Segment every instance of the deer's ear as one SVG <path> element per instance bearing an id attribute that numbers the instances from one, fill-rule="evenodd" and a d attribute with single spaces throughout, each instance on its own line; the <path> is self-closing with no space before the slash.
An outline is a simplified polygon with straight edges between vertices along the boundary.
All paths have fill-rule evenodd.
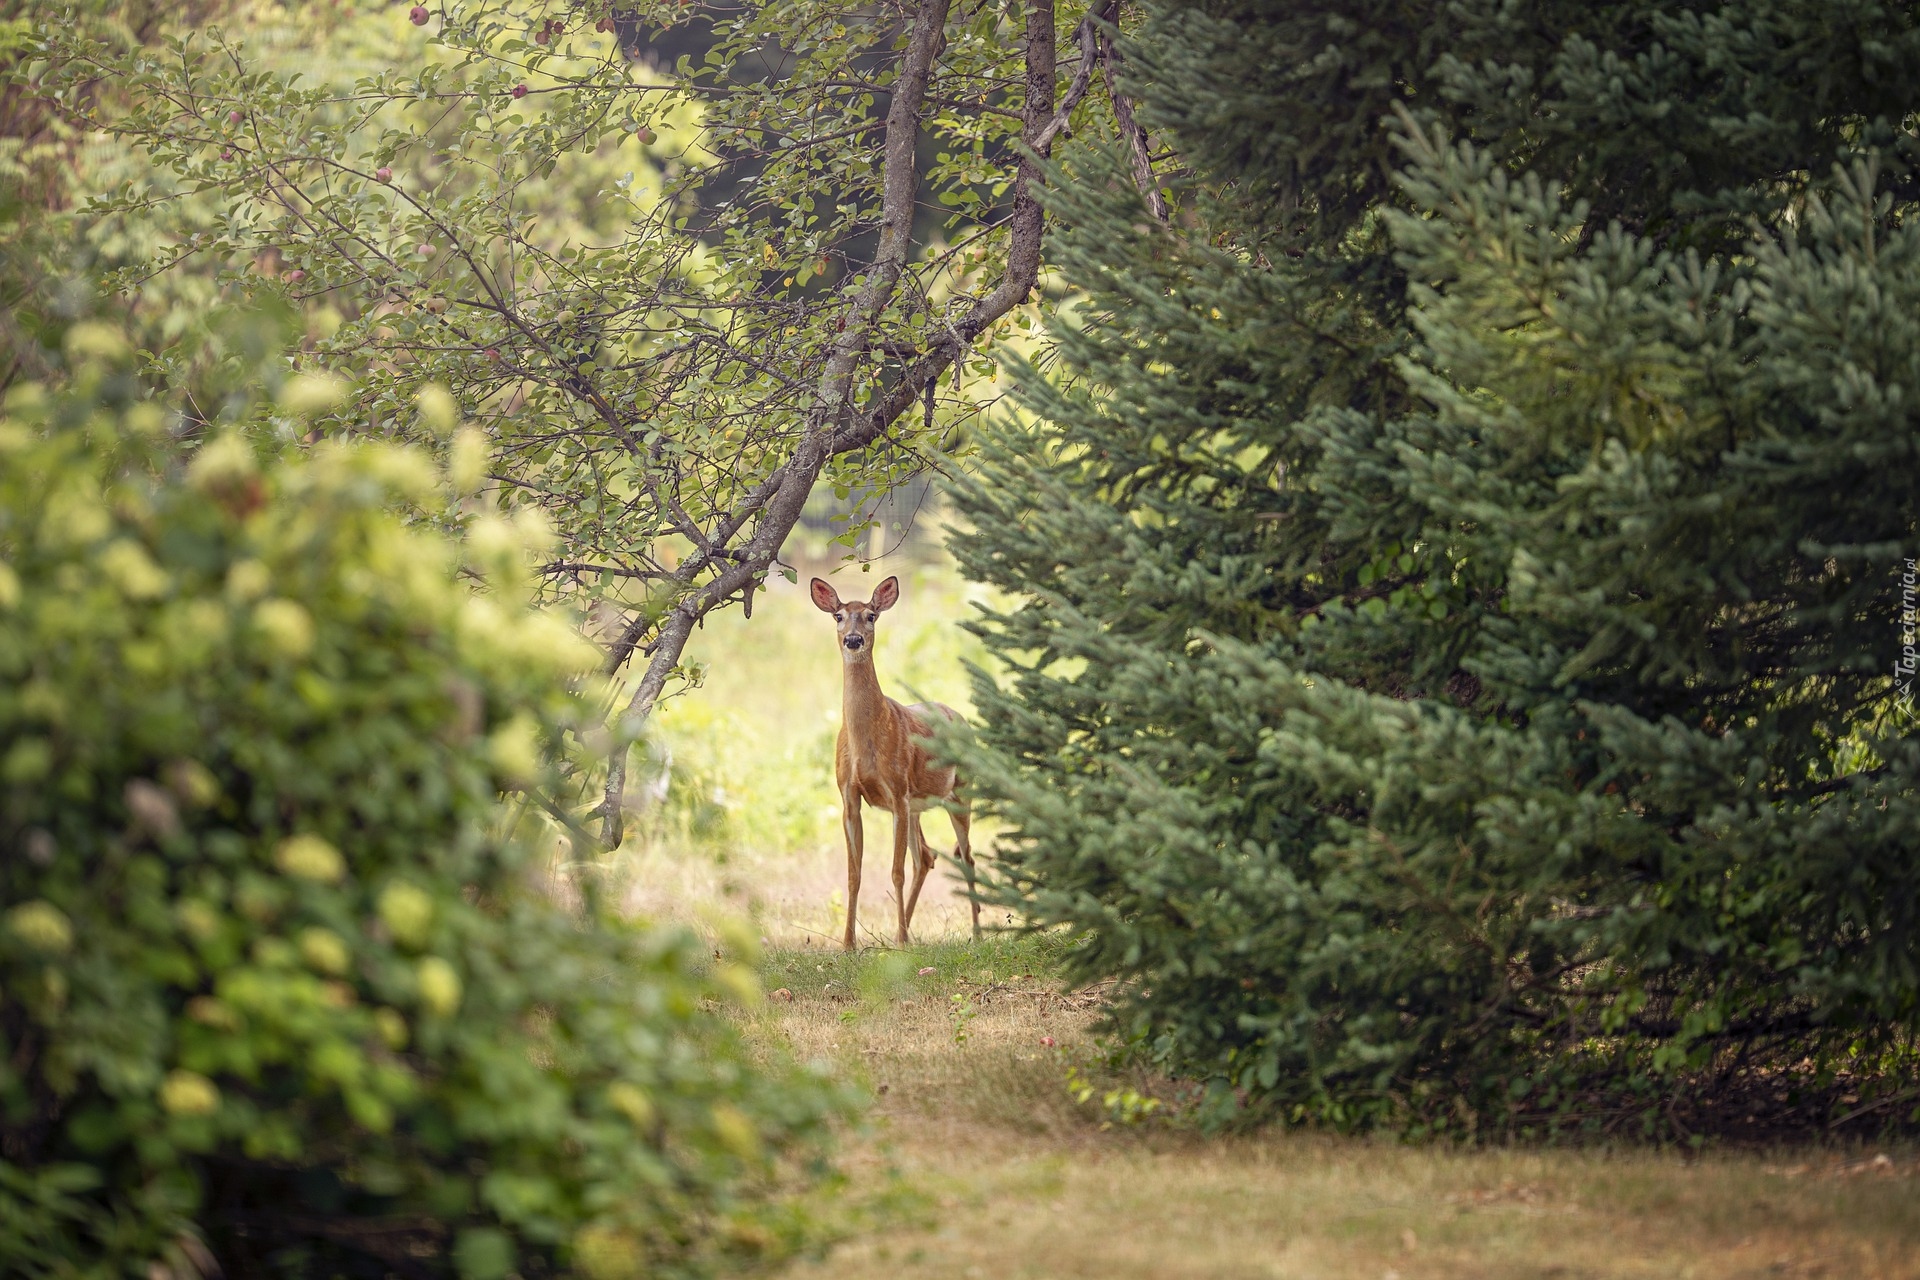
<path id="1" fill-rule="evenodd" d="M 825 612 L 835 612 L 841 608 L 841 601 L 836 591 L 827 582 L 815 576 L 810 582 L 810 595 L 817 608 Z"/>
<path id="2" fill-rule="evenodd" d="M 878 585 L 872 597 L 871 604 L 876 611 L 883 611 L 892 607 L 897 601 L 899 594 L 899 585 L 897 577 L 890 576 Z"/>

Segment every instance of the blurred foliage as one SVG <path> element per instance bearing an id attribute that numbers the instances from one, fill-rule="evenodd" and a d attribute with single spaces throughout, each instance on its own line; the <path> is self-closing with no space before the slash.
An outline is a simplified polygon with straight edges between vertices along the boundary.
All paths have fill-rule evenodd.
<path id="1" fill-rule="evenodd" d="M 1008 827 L 996 893 L 1037 924 L 1071 924 L 1084 938 L 1073 972 L 1127 978 L 1116 1021 L 1150 1059 L 1208 1085 L 1220 1116 L 1245 1103 L 1290 1119 L 1456 1133 L 1559 1127 L 1689 1133 L 1696 1107 L 1805 1127 L 1910 1116 L 1920 1021 L 1920 744 L 1911 696 L 1920 294 L 1920 12 L 1899 3 L 1376 4 L 1158 0 L 1130 49 L 1147 118 L 1195 167 L 1169 231 L 1154 224 L 1104 151 L 1063 155 L 1056 262 L 1090 297 L 1079 326 L 1059 326 L 1064 376 L 1022 375 L 1035 418 L 993 432 L 959 502 L 973 529 L 954 544 L 968 574 L 1019 599 L 982 628 L 1009 674 L 977 683 L 983 742 L 955 748 Z"/>
<path id="2" fill-rule="evenodd" d="M 32 73 L 62 109 L 151 158 L 146 172 L 121 174 L 88 206 L 93 217 L 139 221 L 159 232 L 147 258 L 111 278 L 115 289 L 143 288 L 157 270 L 210 270 L 225 286 L 288 298 L 327 317 L 310 345 L 313 359 L 352 381 L 352 395 L 317 425 L 326 432 L 397 434 L 442 449 L 411 411 L 419 388 L 438 382 L 486 432 L 504 503 L 541 505 L 562 537 L 546 585 L 599 602 L 646 627 L 733 562 L 729 546 L 752 533 L 774 478 L 819 416 L 820 363 L 840 340 L 877 234 L 881 171 L 874 158 L 905 27 L 900 12 L 846 4 L 560 4 L 473 0 L 429 9 L 417 25 L 404 5 L 342 5 L 316 48 L 304 12 L 257 3 L 226 21 L 178 27 L 153 52 L 107 47 L 49 21 L 31 29 Z M 992 373 L 964 319 L 1003 274 L 1020 113 L 1020 13 L 989 6 L 951 19 L 928 102 L 922 200 L 944 211 L 859 352 L 845 416 L 875 412 L 917 354 L 957 351 L 975 375 Z M 934 463 L 976 406 L 975 392 L 940 388 L 871 449 L 833 449 L 820 480 L 840 497 L 887 489 Z M 126 85 L 127 101 L 95 110 L 83 88 L 108 77 Z M 999 323 L 1028 332 L 1035 318 L 1025 310 Z M 862 543 L 858 526 L 841 531 L 850 551 Z"/>
<path id="3" fill-rule="evenodd" d="M 101 214 L 90 207 L 99 190 L 151 177 L 151 164 L 123 139 L 81 126 L 75 111 L 56 102 L 42 78 L 35 34 L 52 15 L 45 6 L 16 4 L 0 20 L 0 269 L 0 387 L 24 378 L 58 382 L 66 373 L 63 337 L 69 325 L 94 313 L 106 279 L 152 259 L 180 226 L 206 226 L 220 214 L 215 202 L 172 191 L 164 219 Z M 237 404 L 217 366 L 235 356 L 255 367 L 285 340 L 277 325 L 290 311 L 283 299 L 258 299 L 246 312 L 276 317 L 267 327 L 235 322 L 232 301 L 210 272 L 143 273 L 113 301 L 115 319 L 147 366 L 148 380 L 172 385 L 187 410 L 187 426 L 234 420 Z M 150 50 L 168 32 L 246 12 L 245 0 L 202 0 L 181 4 L 89 0 L 57 11 L 74 35 L 101 50 L 135 54 Z M 71 98 L 86 111 L 109 112 L 127 107 L 129 85 L 113 77 L 96 77 L 73 84 Z M 313 5 L 309 21 L 321 32 L 334 5 Z M 283 370 L 268 371 L 276 383 Z"/>
<path id="4" fill-rule="evenodd" d="M 21 202 L 40 209 L 62 209 L 73 195 L 77 165 L 84 143 L 70 115 L 61 111 L 36 85 L 18 75 L 36 44 L 37 25 L 53 15 L 46 6 L 27 0 L 0 0 L 0 184 Z M 191 28 L 233 13 L 240 0 L 78 0 L 54 11 L 60 20 L 102 47 L 125 51 L 152 45 L 166 27 Z M 81 100 L 93 105 L 116 96 L 125 103 L 117 82 L 98 78 L 76 86 Z"/>
<path id="5" fill-rule="evenodd" d="M 178 408 L 150 394 L 124 332 L 90 320 L 65 331 L 66 386 L 16 385 L 0 422 L 0 1248 L 10 1275 L 252 1275 L 693 1275 L 777 1256 L 810 1237 L 804 1189 L 820 1185 L 823 1130 L 849 1099 L 819 1077 L 745 1050 L 714 1004 L 759 999 L 748 936 L 719 964 L 690 933 L 613 918 L 587 893 L 574 911 L 555 900 L 552 827 L 530 815 L 556 781 L 553 763 L 607 747 L 589 695 L 567 690 L 596 657 L 569 625 L 522 607 L 533 531 L 483 515 L 452 543 L 418 517 L 458 500 L 463 485 L 416 451 L 376 445 L 327 444 L 305 461 L 266 459 L 230 430 L 182 457 Z M 279 381 L 278 402 L 253 411 L 293 422 L 325 409 L 341 389 L 317 377 L 283 379 L 271 318 L 253 320 L 266 360 L 225 362 L 236 395 Z"/>

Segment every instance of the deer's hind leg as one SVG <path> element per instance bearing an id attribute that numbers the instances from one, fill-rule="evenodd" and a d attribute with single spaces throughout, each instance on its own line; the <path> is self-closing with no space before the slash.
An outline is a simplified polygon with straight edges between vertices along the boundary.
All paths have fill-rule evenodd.
<path id="1" fill-rule="evenodd" d="M 972 914 L 972 925 L 973 937 L 976 942 L 981 939 L 980 906 L 976 890 L 975 860 L 971 850 L 970 837 L 971 814 L 970 807 L 965 800 L 956 797 L 953 807 L 948 811 L 956 837 L 956 856 L 964 862 L 968 896 Z"/>
<path id="2" fill-rule="evenodd" d="M 912 827 L 914 862 L 914 874 L 906 905 L 906 928 L 910 930 L 918 899 L 927 876 L 936 862 L 936 854 L 927 847 L 920 814 L 916 811 L 912 816 Z"/>

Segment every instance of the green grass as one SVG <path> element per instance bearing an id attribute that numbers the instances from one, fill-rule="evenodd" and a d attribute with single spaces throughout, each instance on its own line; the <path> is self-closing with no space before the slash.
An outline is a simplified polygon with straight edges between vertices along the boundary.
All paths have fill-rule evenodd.
<path id="1" fill-rule="evenodd" d="M 797 998 L 818 998 L 832 991 L 855 992 L 891 999 L 948 995 L 963 987 L 987 987 L 1015 981 L 1056 983 L 1060 953 L 1069 945 L 1061 934 L 1029 934 L 987 933 L 980 941 L 948 940 L 917 945 L 903 950 L 865 949 L 853 952 L 820 949 L 784 950 L 769 953 L 762 964 L 762 982 L 770 989 L 787 989 Z"/>

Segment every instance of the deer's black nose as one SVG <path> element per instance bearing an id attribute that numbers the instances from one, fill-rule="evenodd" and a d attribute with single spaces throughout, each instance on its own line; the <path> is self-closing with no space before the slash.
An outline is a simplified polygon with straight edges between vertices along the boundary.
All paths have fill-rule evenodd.
<path id="1" fill-rule="evenodd" d="M 864 642 L 862 637 L 855 635 L 851 635 L 846 638 L 844 642 L 847 649 L 851 651 L 856 651 L 862 648 Z"/>

